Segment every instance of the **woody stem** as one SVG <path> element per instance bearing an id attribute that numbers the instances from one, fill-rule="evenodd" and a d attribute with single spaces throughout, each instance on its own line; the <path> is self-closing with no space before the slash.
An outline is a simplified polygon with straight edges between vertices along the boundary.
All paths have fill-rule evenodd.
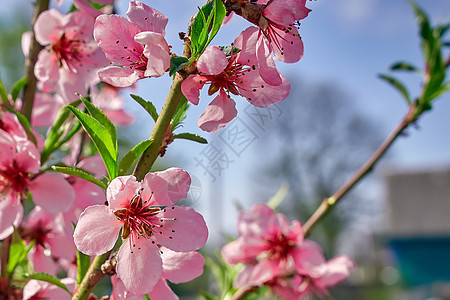
<path id="1" fill-rule="evenodd" d="M 29 54 L 26 58 L 25 65 L 25 75 L 27 78 L 27 83 L 24 89 L 23 100 L 21 111 L 22 114 L 27 117 L 28 120 L 31 120 L 31 114 L 33 106 L 36 88 L 37 80 L 34 73 L 34 68 L 37 61 L 39 52 L 42 50 L 42 46 L 36 41 L 34 30 L 34 25 L 39 15 L 44 11 L 48 9 L 49 5 L 49 0 L 37 0 L 35 5 L 35 9 L 32 21 L 31 40 Z"/>

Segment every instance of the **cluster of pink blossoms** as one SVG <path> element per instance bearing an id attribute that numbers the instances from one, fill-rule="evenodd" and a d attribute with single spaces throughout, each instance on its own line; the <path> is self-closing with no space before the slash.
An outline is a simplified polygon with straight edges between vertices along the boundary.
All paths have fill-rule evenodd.
<path id="1" fill-rule="evenodd" d="M 115 178 L 109 185 L 107 191 L 108 206 L 98 205 L 87 207 L 81 215 L 74 233 L 75 244 L 80 251 L 89 255 L 102 255 L 113 248 L 121 230 L 121 236 L 124 241 L 118 250 L 116 271 L 118 278 L 116 282 L 120 280 L 128 293 L 138 295 L 150 293 L 154 288 L 158 288 L 158 299 L 167 299 L 164 295 L 173 293 L 167 286 L 166 279 L 175 283 L 188 281 L 202 274 L 203 260 L 194 251 L 203 247 L 207 239 L 208 231 L 202 216 L 189 207 L 174 205 L 186 197 L 190 186 L 190 176 L 184 171 L 174 167 L 162 172 L 148 173 L 141 182 L 136 181 L 135 176 L 124 176 Z M 117 283 L 117 290 L 124 290 L 121 284 Z M 195 265 L 193 271 L 188 265 Z"/>
<path id="2" fill-rule="evenodd" d="M 327 293 L 327 288 L 333 286 L 348 277 L 351 269 L 354 268 L 354 263 L 345 255 L 338 256 L 326 262 L 319 245 L 310 240 L 305 240 L 300 222 L 296 221 L 289 222 L 285 216 L 275 212 L 265 204 L 258 203 L 253 206 L 250 211 L 240 211 L 238 223 L 238 239 L 224 246 L 221 253 L 225 261 L 231 264 L 241 263 L 245 264 L 244 270 L 240 272 L 234 284 L 235 288 L 267 285 L 271 287 L 272 291 L 283 299 L 306 299 L 313 294 L 323 295 Z"/>

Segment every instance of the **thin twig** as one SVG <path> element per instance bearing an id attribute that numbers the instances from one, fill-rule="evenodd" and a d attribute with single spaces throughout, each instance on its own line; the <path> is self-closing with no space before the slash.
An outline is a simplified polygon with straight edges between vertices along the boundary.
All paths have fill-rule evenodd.
<path id="1" fill-rule="evenodd" d="M 372 170 L 374 166 L 380 159 L 393 143 L 402 133 L 408 126 L 411 122 L 415 120 L 416 105 L 412 104 L 405 116 L 369 159 L 362 165 L 360 169 L 356 171 L 352 177 L 348 180 L 330 197 L 325 199 L 313 214 L 305 223 L 303 227 L 303 231 L 305 236 L 309 235 L 312 228 L 321 218 L 329 212 L 331 208 L 335 206 L 354 186 Z"/>
<path id="2" fill-rule="evenodd" d="M 36 21 L 39 15 L 44 11 L 48 9 L 49 5 L 49 0 L 37 0 L 33 17 L 31 27 L 32 25 L 32 30 L 29 54 L 26 58 L 25 63 L 25 76 L 28 78 L 26 86 L 25 85 L 22 101 L 21 113 L 25 116 L 30 120 L 33 106 L 35 93 L 36 89 L 37 80 L 34 73 L 34 68 L 37 61 L 38 55 L 41 50 L 42 50 L 42 46 L 37 42 L 35 38 L 34 27 Z"/>

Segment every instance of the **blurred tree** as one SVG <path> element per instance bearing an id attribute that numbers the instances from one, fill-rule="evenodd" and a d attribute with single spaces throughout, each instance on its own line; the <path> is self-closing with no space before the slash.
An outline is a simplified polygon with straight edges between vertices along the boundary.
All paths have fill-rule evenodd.
<path id="1" fill-rule="evenodd" d="M 289 216 L 305 222 L 319 205 L 324 198 L 330 196 L 351 176 L 372 153 L 382 141 L 378 130 L 373 121 L 358 113 L 348 94 L 340 88 L 332 84 L 320 83 L 315 85 L 307 84 L 298 79 L 291 81 L 291 92 L 289 97 L 278 105 L 282 112 L 282 116 L 268 130 L 266 141 L 273 141 L 275 148 L 273 160 L 261 167 L 264 171 L 259 173 L 263 178 L 261 183 L 274 182 L 289 184 L 289 193 L 279 209 Z M 313 230 L 312 237 L 322 245 L 327 255 L 334 254 L 339 235 L 348 222 L 363 211 L 361 203 L 368 204 L 367 198 L 373 199 L 357 190 L 347 195 L 347 199 L 334 210 Z M 364 214 L 368 213 L 364 207 Z"/>
<path id="2" fill-rule="evenodd" d="M 31 19 L 23 14 L 25 13 L 17 12 L 12 12 L 9 17 L 4 15 L 0 21 L 0 70 L 1 78 L 7 89 L 10 90 L 14 82 L 24 76 L 24 61 L 25 59 L 21 47 L 21 40 L 23 32 L 30 30 L 29 19 Z"/>

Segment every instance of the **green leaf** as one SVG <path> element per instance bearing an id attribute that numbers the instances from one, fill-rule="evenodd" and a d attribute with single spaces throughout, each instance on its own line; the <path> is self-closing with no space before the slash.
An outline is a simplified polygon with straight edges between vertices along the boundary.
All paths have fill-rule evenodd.
<path id="1" fill-rule="evenodd" d="M 14 83 L 14 84 L 11 91 L 11 96 L 14 101 L 16 100 L 21 90 L 24 88 L 28 81 L 28 78 L 26 77 L 24 77 L 22 78 Z"/>
<path id="2" fill-rule="evenodd" d="M 187 112 L 189 108 L 189 104 L 186 98 L 186 97 L 183 96 L 179 104 L 172 120 L 172 122 L 173 126 L 172 131 L 176 128 L 183 122 L 187 115 Z"/>
<path id="3" fill-rule="evenodd" d="M 430 98 L 433 99 L 437 98 L 446 92 L 450 90 L 450 82 L 448 82 L 446 83 L 441 85 L 440 88 L 435 91 L 436 92 L 432 94 L 431 93 Z"/>
<path id="4" fill-rule="evenodd" d="M 146 294 L 144 295 L 146 300 L 151 300 L 151 299 L 148 294 Z"/>
<path id="5" fill-rule="evenodd" d="M 156 122 L 158 118 L 158 114 L 155 107 L 152 103 L 152 102 L 144 100 L 144 99 L 139 96 L 132 94 L 129 95 L 144 108 L 149 114 L 155 122 Z"/>
<path id="6" fill-rule="evenodd" d="M 105 164 L 110 180 L 114 179 L 117 175 L 117 159 L 118 155 L 117 148 L 117 143 L 114 143 L 114 139 L 111 135 L 109 130 L 103 126 L 100 122 L 93 117 L 87 114 L 82 112 L 74 107 L 68 105 L 68 107 L 75 115 L 81 123 L 83 127 L 90 137 L 96 147 L 102 158 Z"/>
<path id="7" fill-rule="evenodd" d="M 186 66 L 189 60 L 188 59 L 188 58 L 180 56 L 172 56 L 170 60 L 170 64 L 169 75 L 171 76 L 181 69 L 185 66 Z"/>
<path id="8" fill-rule="evenodd" d="M 223 20 L 226 14 L 226 9 L 222 0 L 214 0 L 214 19 L 210 35 L 206 44 L 205 47 L 209 45 L 209 44 L 213 39 L 216 35 L 221 27 L 223 22 Z"/>
<path id="9" fill-rule="evenodd" d="M 193 56 L 198 57 L 203 51 L 202 47 L 205 44 L 209 29 L 206 25 L 207 19 L 211 13 L 211 12 L 215 3 L 211 1 L 202 7 L 197 14 L 191 26 L 191 34 L 190 32 L 192 52 Z"/>
<path id="10" fill-rule="evenodd" d="M 49 274 L 45 273 L 37 272 L 39 273 L 35 273 L 24 275 L 24 277 L 28 279 L 32 279 L 46 282 L 50 283 L 59 287 L 63 289 L 69 293 L 71 296 L 71 292 L 68 289 L 65 284 L 64 284 L 57 278 Z"/>
<path id="11" fill-rule="evenodd" d="M 2 103 L 6 104 L 10 104 L 9 103 L 6 91 L 3 83 L 1 79 L 1 76 L 0 78 L 0 96 Z"/>
<path id="12" fill-rule="evenodd" d="M 386 75 L 380 74 L 379 77 L 389 83 L 399 91 L 404 97 L 408 103 L 409 104 L 411 104 L 411 102 L 409 94 L 407 90 L 401 82 L 394 78 Z"/>
<path id="13" fill-rule="evenodd" d="M 51 169 L 57 172 L 65 174 L 83 179 L 88 181 L 97 185 L 103 189 L 106 190 L 107 187 L 103 182 L 96 178 L 91 174 L 82 169 L 77 168 L 75 167 L 63 166 L 53 165 L 55 166 L 51 166 Z"/>
<path id="14" fill-rule="evenodd" d="M 196 134 L 188 133 L 181 133 L 173 136 L 173 139 L 184 139 L 194 141 L 202 144 L 206 144 L 208 143 L 206 139 Z"/>
<path id="15" fill-rule="evenodd" d="M 90 256 L 87 255 L 77 250 L 76 254 L 77 262 L 77 285 L 79 285 L 83 279 L 87 272 L 89 268 L 90 264 Z"/>
<path id="16" fill-rule="evenodd" d="M 44 148 L 41 154 L 41 162 L 45 162 L 50 155 L 52 153 L 60 147 L 57 147 L 57 143 L 67 128 L 67 126 L 63 126 L 64 123 L 70 115 L 71 111 L 68 109 L 68 105 L 60 109 L 57 118 L 54 123 L 49 132 L 44 143 Z M 77 107 L 81 102 L 81 100 L 78 100 L 70 104 L 70 106 Z M 58 144 L 61 146 L 61 143 Z"/>
<path id="17" fill-rule="evenodd" d="M 116 150 L 117 148 L 117 139 L 116 130 L 114 125 L 102 111 L 85 98 L 81 96 L 80 97 L 80 98 L 92 117 L 93 117 L 108 130 L 115 148 Z"/>
<path id="18" fill-rule="evenodd" d="M 268 201 L 267 205 L 274 210 L 276 210 L 286 196 L 289 189 L 289 185 L 287 184 L 283 184 L 274 196 Z"/>
<path id="19" fill-rule="evenodd" d="M 224 52 L 227 57 L 238 53 L 242 50 L 238 48 L 233 46 L 220 46 L 221 51 Z"/>
<path id="20" fill-rule="evenodd" d="M 397 62 L 392 65 L 391 65 L 390 69 L 394 71 L 398 70 L 407 71 L 412 71 L 417 73 L 421 73 L 421 70 L 418 68 L 408 63 L 404 62 Z"/>
<path id="21" fill-rule="evenodd" d="M 29 252 L 35 244 L 35 241 L 32 241 L 27 247 L 24 241 L 20 239 L 16 242 L 10 245 L 10 249 L 8 262 L 7 267 L 8 274 L 12 274 L 17 266 L 25 260 Z"/>
<path id="22" fill-rule="evenodd" d="M 119 167 L 119 175 L 121 176 L 126 174 L 126 173 L 133 164 L 142 154 L 151 144 L 154 140 L 144 140 L 137 145 L 132 149 L 124 156 L 120 162 Z"/>

